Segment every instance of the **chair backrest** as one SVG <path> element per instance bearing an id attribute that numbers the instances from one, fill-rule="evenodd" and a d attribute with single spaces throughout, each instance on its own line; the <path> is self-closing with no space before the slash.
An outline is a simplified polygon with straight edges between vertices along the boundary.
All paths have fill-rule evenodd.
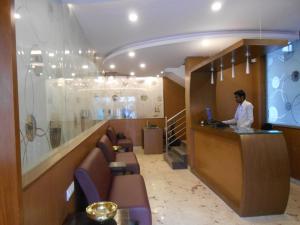
<path id="1" fill-rule="evenodd" d="M 108 197 L 111 185 L 112 179 L 112 175 L 110 169 L 106 160 L 103 154 L 99 148 L 94 148 L 75 171 L 75 177 L 77 181 L 85 196 L 88 203 L 89 204 L 100 201 L 106 201 Z"/>
<path id="2" fill-rule="evenodd" d="M 112 143 L 112 145 L 117 145 L 117 141 L 118 141 L 117 135 L 113 127 L 109 126 L 107 129 L 106 133 Z"/>
<path id="3" fill-rule="evenodd" d="M 105 157 L 108 162 L 112 162 L 116 160 L 116 154 L 113 148 L 113 146 L 110 140 L 107 135 L 103 135 L 99 141 L 97 143 L 97 147 L 101 149 Z"/>

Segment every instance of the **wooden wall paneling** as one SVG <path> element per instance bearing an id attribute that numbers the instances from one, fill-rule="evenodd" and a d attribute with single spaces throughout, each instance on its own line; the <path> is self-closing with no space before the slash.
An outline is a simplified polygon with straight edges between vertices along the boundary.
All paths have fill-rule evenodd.
<path id="1" fill-rule="evenodd" d="M 103 122 L 96 131 L 80 142 L 75 148 L 59 161 L 46 171 L 37 179 L 26 186 L 23 190 L 24 225 L 58 225 L 62 224 L 68 214 L 73 212 L 76 210 L 75 205 L 75 199 L 73 195 L 70 201 L 66 203 L 65 197 L 65 193 L 68 187 L 74 179 L 73 176 L 75 170 L 86 156 L 96 145 L 96 143 L 101 136 L 106 133 L 106 129 L 108 125 L 108 122 Z M 34 169 L 40 169 L 42 165 Z M 48 161 L 43 163 L 48 164 Z"/>
<path id="2" fill-rule="evenodd" d="M 164 111 L 166 118 L 170 118 L 185 108 L 185 88 L 173 81 L 168 78 L 164 77 L 163 80 L 164 103 Z"/>
<path id="3" fill-rule="evenodd" d="M 289 153 L 290 162 L 291 170 L 291 176 L 296 179 L 299 179 L 300 181 L 300 137 L 300 129 L 298 128 L 283 127 L 275 126 L 274 129 L 281 130 L 284 134 L 286 140 Z"/>
<path id="4" fill-rule="evenodd" d="M 192 121 L 191 116 L 191 69 L 196 65 L 208 58 L 202 57 L 187 57 L 185 61 L 185 95 L 186 115 L 186 141 L 187 145 L 188 163 L 192 169 L 194 165 L 193 161 L 194 157 L 194 153 L 193 148 L 194 150 L 194 134 L 192 129 L 191 128 Z"/>
<path id="5" fill-rule="evenodd" d="M 148 121 L 150 125 L 151 124 L 157 125 L 161 128 L 164 128 L 165 124 L 165 119 L 163 118 L 148 118 L 144 119 L 122 119 L 110 120 L 109 123 L 114 128 L 116 132 L 121 132 L 125 134 L 125 136 L 131 138 L 133 142 L 134 146 L 142 146 L 143 133 L 143 129 L 147 124 Z"/>
<path id="6" fill-rule="evenodd" d="M 19 133 L 18 93 L 16 57 L 16 52 L 15 29 L 13 18 L 11 14 L 14 10 L 14 1 L 8 0 L 2 0 L 0 10 L 0 47 L 1 51 L 0 58 L 0 123 L 1 127 L 0 144 L 0 225 L 20 225 L 22 224 L 21 173 Z"/>
<path id="7" fill-rule="evenodd" d="M 184 109 L 185 109 L 185 88 L 173 81 L 168 78 L 164 77 L 163 79 L 163 83 L 164 89 L 163 87 L 164 95 L 164 109 L 165 117 L 170 118 L 176 114 Z M 182 118 L 180 121 L 176 122 L 174 132 L 178 134 L 177 136 L 183 134 L 182 128 L 186 125 L 181 123 L 185 122 L 185 118 Z M 186 135 L 184 135 L 179 139 L 184 140 L 186 139 Z M 180 120 L 180 117 L 175 118 Z"/>

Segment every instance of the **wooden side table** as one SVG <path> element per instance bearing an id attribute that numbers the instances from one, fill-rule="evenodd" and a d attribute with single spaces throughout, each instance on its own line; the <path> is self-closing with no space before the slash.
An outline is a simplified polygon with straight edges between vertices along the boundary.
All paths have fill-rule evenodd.
<path id="1" fill-rule="evenodd" d="M 145 154 L 162 154 L 163 152 L 163 129 L 158 127 L 153 128 L 146 127 L 143 129 L 144 137 L 144 146 L 143 144 Z"/>
<path id="2" fill-rule="evenodd" d="M 117 213 L 114 219 L 113 220 L 109 220 L 99 223 L 101 222 L 94 221 L 88 218 L 85 212 L 81 212 L 73 214 L 74 215 L 69 216 L 63 224 L 64 225 L 110 225 L 138 225 L 138 222 L 131 221 L 129 215 L 129 210 L 127 209 L 118 209 Z"/>

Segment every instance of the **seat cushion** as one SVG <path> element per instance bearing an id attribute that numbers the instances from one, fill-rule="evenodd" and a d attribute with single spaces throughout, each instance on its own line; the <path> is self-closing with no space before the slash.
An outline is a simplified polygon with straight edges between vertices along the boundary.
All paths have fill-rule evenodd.
<path id="1" fill-rule="evenodd" d="M 112 162 L 115 161 L 116 157 L 116 154 L 113 148 L 113 146 L 110 140 L 107 135 L 103 135 L 99 141 L 96 143 L 97 147 L 101 149 L 104 154 L 105 157 L 108 162 Z"/>
<path id="2" fill-rule="evenodd" d="M 100 149 L 94 148 L 89 154 L 75 172 L 75 176 L 89 204 L 94 202 L 101 201 L 105 201 L 108 197 L 111 184 L 113 177 L 112 177 L 110 169 L 104 156 Z"/>
<path id="3" fill-rule="evenodd" d="M 125 147 L 127 151 L 132 152 L 133 150 L 133 144 L 131 139 L 120 139 L 117 141 L 117 145 L 122 146 L 124 149 Z"/>
<path id="4" fill-rule="evenodd" d="M 139 174 L 140 173 L 140 169 L 139 164 L 137 160 L 136 155 L 132 152 L 127 152 L 123 153 L 117 153 L 116 156 L 116 162 L 125 162 L 127 166 L 127 171 L 131 172 L 135 174 Z"/>
<path id="5" fill-rule="evenodd" d="M 139 222 L 139 225 L 151 225 L 151 211 L 148 199 L 146 188 L 143 177 L 140 175 L 126 175 L 122 176 L 114 176 L 109 197 L 109 200 L 116 203 L 120 208 L 128 208 L 130 215 L 131 219 Z"/>

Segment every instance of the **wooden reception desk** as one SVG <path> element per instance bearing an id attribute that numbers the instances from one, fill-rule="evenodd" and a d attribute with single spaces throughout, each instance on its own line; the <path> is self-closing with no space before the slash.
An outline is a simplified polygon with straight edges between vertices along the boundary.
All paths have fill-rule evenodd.
<path id="1" fill-rule="evenodd" d="M 196 125 L 192 127 L 194 134 L 194 166 L 192 169 L 195 174 L 216 193 L 235 211 L 241 216 L 253 216 L 277 214 L 281 214 L 285 211 L 288 199 L 290 186 L 289 179 L 290 178 L 288 154 L 284 137 L 282 133 L 278 131 L 260 131 L 251 129 L 235 130 L 231 128 L 216 128 Z"/>

